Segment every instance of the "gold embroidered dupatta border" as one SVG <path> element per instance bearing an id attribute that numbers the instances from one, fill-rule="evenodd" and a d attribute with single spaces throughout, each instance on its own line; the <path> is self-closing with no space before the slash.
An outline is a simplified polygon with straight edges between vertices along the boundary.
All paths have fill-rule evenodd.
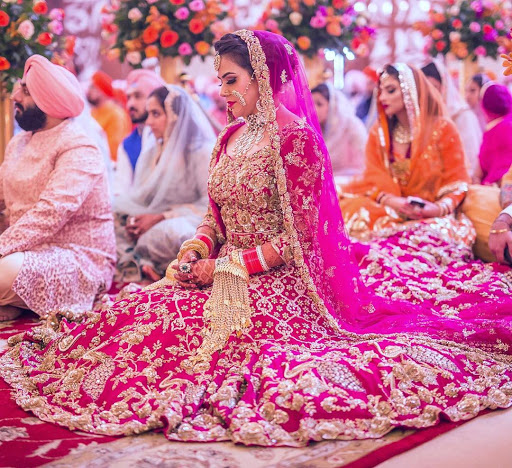
<path id="1" fill-rule="evenodd" d="M 302 279 L 307 286 L 309 295 L 319 312 L 334 330 L 340 332 L 341 328 L 328 310 L 320 296 L 310 274 L 309 268 L 304 259 L 304 252 L 300 244 L 295 226 L 295 221 L 287 186 L 287 178 L 280 150 L 281 146 L 279 128 L 276 118 L 276 109 L 270 82 L 270 73 L 266 61 L 266 57 L 259 41 L 252 31 L 246 30 L 240 30 L 233 33 L 239 36 L 247 45 L 249 52 L 251 65 L 255 73 L 258 85 L 260 100 L 268 123 L 267 130 L 269 134 L 272 156 L 274 160 L 278 191 L 280 196 L 285 228 L 293 253 L 295 264 Z"/>

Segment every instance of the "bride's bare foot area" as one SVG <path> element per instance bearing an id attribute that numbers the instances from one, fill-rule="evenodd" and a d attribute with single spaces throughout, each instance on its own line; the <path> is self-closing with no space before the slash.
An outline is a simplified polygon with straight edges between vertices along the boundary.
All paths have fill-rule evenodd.
<path id="1" fill-rule="evenodd" d="M 162 278 L 161 277 L 152 267 L 148 265 L 145 265 L 141 267 L 142 271 L 146 277 L 153 281 L 158 281 Z"/>
<path id="2" fill-rule="evenodd" d="M 14 320 L 19 317 L 22 313 L 23 309 L 17 307 L 11 306 L 0 306 L 0 322 L 5 321 L 9 321 Z"/>

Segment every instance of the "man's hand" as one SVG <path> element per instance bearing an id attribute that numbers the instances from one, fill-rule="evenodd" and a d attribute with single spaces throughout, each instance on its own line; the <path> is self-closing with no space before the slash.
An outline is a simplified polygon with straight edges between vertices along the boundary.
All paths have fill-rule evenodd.
<path id="1" fill-rule="evenodd" d="M 504 257 L 505 247 L 507 247 L 512 256 L 512 233 L 510 230 L 512 223 L 512 218 L 506 214 L 500 214 L 491 227 L 489 238 L 489 248 L 496 258 L 499 263 L 507 263 Z"/>
<path id="2" fill-rule="evenodd" d="M 129 235 L 136 240 L 155 225 L 165 219 L 163 214 L 144 214 L 133 217 L 129 217 L 126 226 L 126 230 Z"/>

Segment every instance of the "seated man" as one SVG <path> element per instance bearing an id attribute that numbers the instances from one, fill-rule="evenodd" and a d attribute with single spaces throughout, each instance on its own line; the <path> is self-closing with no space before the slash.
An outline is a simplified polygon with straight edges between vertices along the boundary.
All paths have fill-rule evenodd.
<path id="1" fill-rule="evenodd" d="M 469 217 L 475 227 L 477 236 L 473 249 L 475 256 L 480 259 L 488 262 L 492 262 L 502 257 L 504 247 L 503 240 L 506 236 L 496 236 L 496 232 L 490 233 L 490 230 L 495 231 L 499 231 L 504 227 L 499 227 L 502 223 L 498 222 L 498 219 L 507 221 L 507 216 L 499 214 L 512 213 L 511 209 L 509 205 L 512 205 L 512 169 L 511 167 L 501 180 L 501 188 L 493 185 L 487 186 L 475 184 L 470 186 L 469 191 L 462 208 L 464 213 Z M 493 250 L 499 250 L 501 253 L 501 257 L 496 257 Z"/>
<path id="2" fill-rule="evenodd" d="M 0 200 L 6 208 L 8 226 L 0 236 L 0 320 L 12 320 L 22 311 L 18 308 L 29 308 L 43 317 L 51 313 L 64 312 L 69 316 L 77 316 L 91 308 L 96 295 L 110 287 L 115 263 L 115 242 L 113 220 L 109 202 L 105 167 L 101 153 L 72 118 L 80 114 L 84 106 L 79 83 L 70 72 L 39 55 L 33 55 L 26 62 L 22 80 L 12 97 L 15 107 L 15 118 L 24 131 L 15 136 L 7 146 L 5 160 L 0 167 Z"/>
<path id="3" fill-rule="evenodd" d="M 110 153 L 111 160 L 115 163 L 117 160 L 117 151 L 119 146 L 122 141 L 131 131 L 131 123 L 128 115 L 124 109 L 115 100 L 115 95 L 112 80 L 107 74 L 101 71 L 97 71 L 91 78 L 91 82 L 86 94 L 88 100 L 91 105 L 91 114 L 105 131 L 107 137 Z"/>
<path id="4" fill-rule="evenodd" d="M 145 124 L 147 118 L 146 101 L 150 93 L 155 89 L 166 84 L 154 71 L 142 69 L 137 69 L 130 72 L 126 78 L 127 86 L 126 94 L 127 96 L 127 110 L 134 127 L 132 133 L 123 140 L 118 149 L 117 154 L 117 162 L 114 181 L 114 194 L 115 196 L 130 189 L 133 181 L 133 177 L 137 161 L 144 146 L 152 147 L 156 144 L 155 139 L 150 129 Z"/>
<path id="5" fill-rule="evenodd" d="M 512 254 L 512 168 L 505 175 L 502 180 L 502 184 L 500 192 L 500 204 L 503 209 L 497 216 L 492 224 L 488 233 L 488 243 L 489 249 L 495 257 L 501 263 L 512 263 L 510 260 L 505 258 L 505 248 L 508 247 L 509 254 Z"/>

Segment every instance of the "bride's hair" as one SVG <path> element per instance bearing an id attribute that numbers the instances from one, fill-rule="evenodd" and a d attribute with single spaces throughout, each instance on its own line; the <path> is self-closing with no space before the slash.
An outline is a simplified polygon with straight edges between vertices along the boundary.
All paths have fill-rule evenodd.
<path id="1" fill-rule="evenodd" d="M 227 56 L 238 65 L 243 68 L 252 76 L 254 71 L 251 65 L 249 53 L 247 45 L 239 36 L 229 33 L 221 37 L 214 45 L 215 51 L 221 56 Z"/>

